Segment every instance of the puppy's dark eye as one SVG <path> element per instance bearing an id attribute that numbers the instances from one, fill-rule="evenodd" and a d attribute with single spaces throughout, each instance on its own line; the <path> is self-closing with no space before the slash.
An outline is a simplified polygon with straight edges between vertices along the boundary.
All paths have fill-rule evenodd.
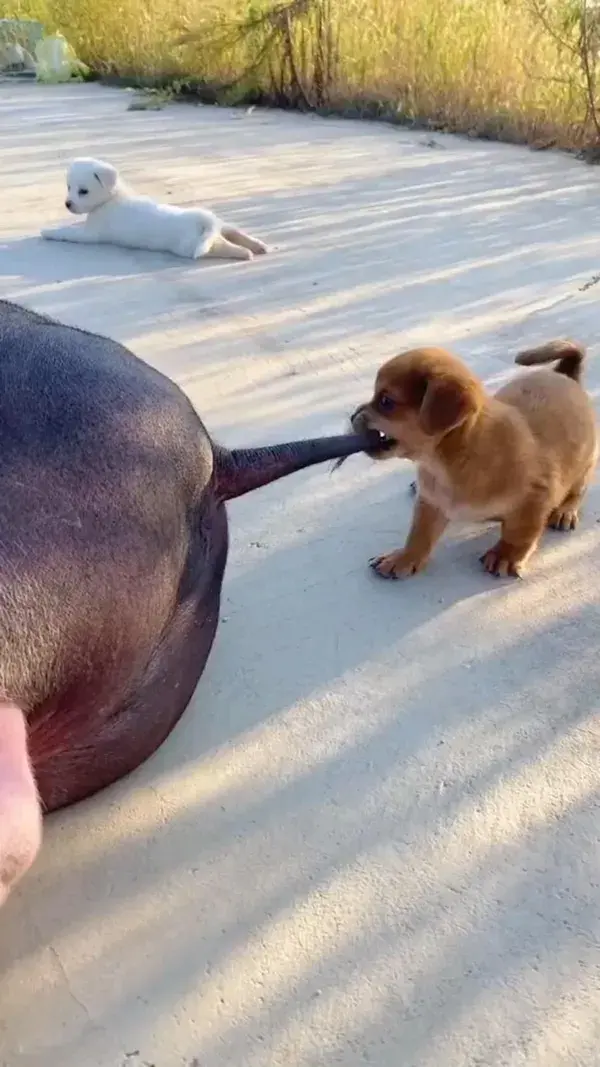
<path id="1" fill-rule="evenodd" d="M 88 195 L 88 189 L 84 188 L 80 188 L 79 190 L 78 188 L 78 195 L 80 196 L 84 196 Z"/>
<path id="2" fill-rule="evenodd" d="M 396 403 L 390 395 L 384 392 L 379 395 L 377 402 L 377 409 L 383 414 L 388 414 L 394 411 Z"/>

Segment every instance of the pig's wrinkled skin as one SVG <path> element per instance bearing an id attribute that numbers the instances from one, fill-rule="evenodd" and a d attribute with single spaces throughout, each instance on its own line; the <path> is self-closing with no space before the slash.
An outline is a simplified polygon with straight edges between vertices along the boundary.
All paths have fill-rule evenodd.
<path id="1" fill-rule="evenodd" d="M 366 437 L 347 436 L 231 453 L 214 445 L 182 390 L 116 342 L 63 325 L 18 306 L 0 300 L 0 905 L 34 860 L 41 843 L 41 813 L 72 804 L 129 773 L 159 747 L 186 708 L 206 662 L 216 630 L 228 542 L 225 501 L 314 463 L 351 454 L 370 446 Z"/>

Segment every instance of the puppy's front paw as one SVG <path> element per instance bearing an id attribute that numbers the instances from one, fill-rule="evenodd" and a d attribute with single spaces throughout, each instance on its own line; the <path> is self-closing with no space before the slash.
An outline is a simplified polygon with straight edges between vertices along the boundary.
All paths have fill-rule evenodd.
<path id="1" fill-rule="evenodd" d="M 413 576 L 424 567 L 426 560 L 418 559 L 404 551 L 396 551 L 370 560 L 369 565 L 380 577 L 391 579 L 401 579 Z"/>
<path id="2" fill-rule="evenodd" d="M 40 235 L 42 239 L 48 240 L 61 241 L 70 237 L 69 233 L 67 232 L 65 237 L 65 231 L 78 229 L 74 226 L 61 227 L 45 228 L 40 231 Z"/>
<path id="3" fill-rule="evenodd" d="M 507 577 L 522 578 L 522 569 L 524 561 L 522 553 L 501 540 L 481 557 L 480 561 L 488 573 L 496 577 Z"/>
<path id="4" fill-rule="evenodd" d="M 579 516 L 577 508 L 567 507 L 556 508 L 551 514 L 548 521 L 548 525 L 555 530 L 564 531 L 571 531 L 576 529 L 579 521 Z"/>

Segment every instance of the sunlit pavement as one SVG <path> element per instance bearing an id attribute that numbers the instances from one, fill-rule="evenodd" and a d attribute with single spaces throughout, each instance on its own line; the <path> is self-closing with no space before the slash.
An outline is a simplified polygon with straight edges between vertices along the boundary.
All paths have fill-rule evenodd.
<path id="1" fill-rule="evenodd" d="M 549 535 L 522 583 L 495 582 L 480 572 L 478 558 L 494 531 L 459 527 L 446 538 L 427 573 L 405 584 L 379 582 L 366 567 L 369 556 L 400 545 L 410 517 L 410 467 L 357 458 L 337 472 L 314 468 L 230 505 L 232 541 L 218 640 L 192 706 L 161 752 L 136 774 L 95 799 L 49 820 L 42 858 L 0 915 L 0 1063 L 5 1067 L 489 1067 L 598 1067 L 600 1052 L 599 644 L 600 636 L 600 493 L 591 490 L 581 528 L 572 535 Z M 227 444 L 264 443 L 335 431 L 368 392 L 378 363 L 399 349 L 421 342 L 443 343 L 464 357 L 492 387 L 510 375 L 518 348 L 565 334 L 590 345 L 589 388 L 599 389 L 600 175 L 572 158 L 379 126 L 293 115 L 174 105 L 160 112 L 128 112 L 129 94 L 96 86 L 50 87 L 0 86 L 0 295 L 121 340 L 182 385 L 217 438 Z M 43 243 L 39 228 L 64 220 L 64 167 L 70 157 L 86 154 L 110 159 L 140 191 L 181 204 L 204 203 L 269 242 L 272 253 L 252 263 L 191 263 L 139 252 Z"/>

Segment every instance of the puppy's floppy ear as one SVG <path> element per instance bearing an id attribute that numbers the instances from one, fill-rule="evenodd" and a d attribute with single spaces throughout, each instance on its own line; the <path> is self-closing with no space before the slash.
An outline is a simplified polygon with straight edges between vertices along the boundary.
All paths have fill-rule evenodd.
<path id="1" fill-rule="evenodd" d="M 479 406 L 475 391 L 469 382 L 448 376 L 430 379 L 419 413 L 419 419 L 423 430 L 430 435 L 446 433 L 462 424 L 468 417 L 476 412 Z"/>
<path id="2" fill-rule="evenodd" d="M 103 188 L 110 192 L 114 191 L 118 178 L 118 173 L 115 167 L 108 163 L 98 161 L 94 167 L 94 177 Z"/>

